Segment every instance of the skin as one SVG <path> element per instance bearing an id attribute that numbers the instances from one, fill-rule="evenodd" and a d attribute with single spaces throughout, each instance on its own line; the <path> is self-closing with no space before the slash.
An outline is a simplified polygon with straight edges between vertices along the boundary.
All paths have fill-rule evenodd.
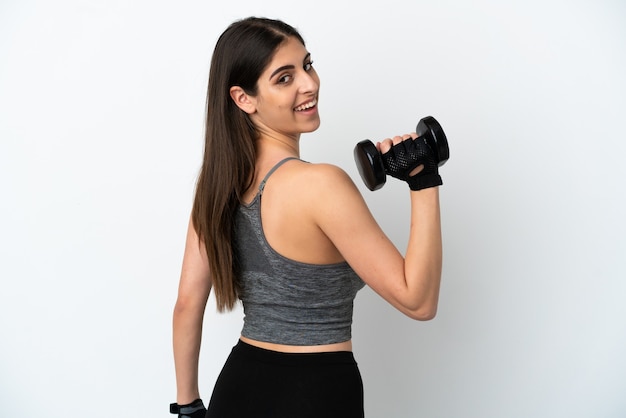
<path id="1" fill-rule="evenodd" d="M 359 191 L 349 176 L 340 168 L 327 164 L 312 164 L 293 160 L 287 162 L 272 174 L 264 189 L 261 212 L 264 232 L 270 245 L 283 256 L 305 263 L 328 264 L 347 261 L 368 286 L 401 312 L 415 320 L 429 320 L 435 316 L 438 302 L 442 263 L 442 247 L 438 187 L 410 192 L 411 213 L 410 236 L 404 257 L 377 224 Z M 256 194 L 261 180 L 274 165 L 286 157 L 299 157 L 299 141 L 302 133 L 313 131 L 319 127 L 320 121 L 317 105 L 305 111 L 296 111 L 297 106 L 318 101 L 320 81 L 305 47 L 295 39 L 289 39 L 277 51 L 272 61 L 258 80 L 258 96 L 250 96 L 237 86 L 231 87 L 231 97 L 241 110 L 249 114 L 261 134 L 256 144 L 257 158 L 253 184 L 244 194 L 244 200 L 249 203 Z M 206 254 L 198 242 L 197 235 L 190 221 L 184 256 L 178 296 L 174 312 L 174 348 L 179 404 L 189 403 L 200 397 L 198 387 L 198 362 L 204 309 L 211 290 L 211 282 Z M 321 346 L 287 346 L 242 338 L 245 342 L 259 347 L 285 352 L 351 351 L 351 341 Z M 376 145 L 384 153 L 394 144 L 417 136 L 413 133 L 384 139 Z"/>

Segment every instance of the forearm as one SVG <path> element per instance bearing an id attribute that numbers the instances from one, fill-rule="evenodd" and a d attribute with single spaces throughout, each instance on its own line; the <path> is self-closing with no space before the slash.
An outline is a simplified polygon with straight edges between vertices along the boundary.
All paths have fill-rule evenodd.
<path id="1" fill-rule="evenodd" d="M 418 318 L 431 319 L 436 313 L 439 294 L 442 266 L 442 242 L 439 197 L 438 186 L 417 191 L 411 191 L 411 219 L 410 234 L 405 259 L 405 276 L 409 299 L 409 306 Z"/>
<path id="2" fill-rule="evenodd" d="M 189 307 L 177 302 L 174 312 L 173 323 L 173 346 L 176 375 L 177 395 L 177 402 L 180 404 L 187 404 L 200 397 L 198 385 L 198 373 L 199 357 L 202 331 L 203 309 Z"/>

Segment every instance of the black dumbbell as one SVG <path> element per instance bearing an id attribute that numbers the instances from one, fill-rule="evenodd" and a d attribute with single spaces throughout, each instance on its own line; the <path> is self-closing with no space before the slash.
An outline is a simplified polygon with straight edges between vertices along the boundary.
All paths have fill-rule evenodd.
<path id="1" fill-rule="evenodd" d="M 386 183 L 386 175 L 381 156 L 375 145 L 371 141 L 366 139 L 358 143 L 354 150 L 354 155 L 358 170 L 360 175 L 368 189 L 372 191 L 379 189 Z M 419 139 L 425 140 L 435 154 L 434 157 L 440 167 L 449 159 L 449 149 L 447 139 L 440 124 L 433 117 L 429 116 L 421 119 L 417 125 L 416 132 Z"/>

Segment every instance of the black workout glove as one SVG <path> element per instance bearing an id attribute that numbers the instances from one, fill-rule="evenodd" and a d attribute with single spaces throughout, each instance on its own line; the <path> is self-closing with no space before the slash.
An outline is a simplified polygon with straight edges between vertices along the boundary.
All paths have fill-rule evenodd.
<path id="1" fill-rule="evenodd" d="M 189 404 L 183 405 L 179 405 L 175 403 L 170 404 L 170 414 L 178 414 L 178 418 L 204 418 L 206 414 L 206 409 L 201 399 L 197 399 Z"/>
<path id="2" fill-rule="evenodd" d="M 424 139 L 419 137 L 416 139 L 409 139 L 392 146 L 391 149 L 382 155 L 383 164 L 386 174 L 407 182 L 411 190 L 418 190 L 438 186 L 443 184 L 441 177 L 438 173 L 438 163 L 435 161 L 434 152 Z M 420 165 L 425 166 L 420 172 L 413 176 L 409 176 L 410 172 Z"/>

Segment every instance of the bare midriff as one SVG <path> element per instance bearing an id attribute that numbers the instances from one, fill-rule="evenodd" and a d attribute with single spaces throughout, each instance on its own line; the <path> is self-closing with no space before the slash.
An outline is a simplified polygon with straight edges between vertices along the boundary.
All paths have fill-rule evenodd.
<path id="1" fill-rule="evenodd" d="M 306 346 L 284 345 L 254 340 L 240 335 L 240 340 L 251 345 L 268 350 L 286 353 L 314 353 L 329 352 L 352 351 L 352 344 L 351 340 L 343 342 L 323 345 Z"/>

